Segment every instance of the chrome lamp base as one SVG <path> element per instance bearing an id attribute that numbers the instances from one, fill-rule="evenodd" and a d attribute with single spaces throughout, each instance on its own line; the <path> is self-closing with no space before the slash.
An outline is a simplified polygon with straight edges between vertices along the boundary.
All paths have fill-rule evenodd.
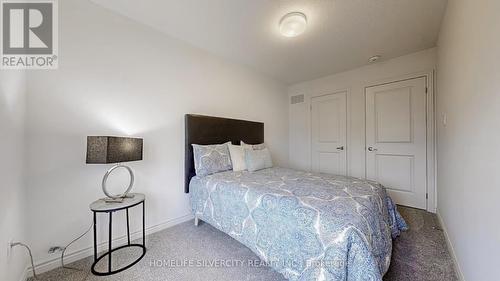
<path id="1" fill-rule="evenodd" d="M 128 194 L 122 197 L 117 198 L 113 198 L 107 197 L 102 199 L 107 203 L 120 203 L 124 201 L 124 199 L 129 198 L 134 198 L 134 195 L 132 194 Z"/>
<path id="2" fill-rule="evenodd" d="M 121 203 L 126 198 L 132 198 L 135 196 L 131 194 L 129 194 L 133 186 L 134 182 L 134 175 L 133 170 L 129 167 L 125 165 L 120 164 L 116 164 L 107 171 L 103 178 L 102 183 L 102 187 L 103 193 L 108 197 L 104 198 L 104 202 L 111 203 Z M 107 189 L 107 182 L 109 175 L 115 170 L 119 168 L 124 168 L 129 172 L 130 178 L 130 182 L 126 190 L 122 194 L 114 195 L 109 193 Z"/>

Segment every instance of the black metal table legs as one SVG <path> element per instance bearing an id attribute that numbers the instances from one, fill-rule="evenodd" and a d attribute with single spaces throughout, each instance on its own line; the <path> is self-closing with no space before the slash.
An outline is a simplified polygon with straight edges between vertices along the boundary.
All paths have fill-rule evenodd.
<path id="1" fill-rule="evenodd" d="M 129 211 L 129 207 L 126 208 L 127 232 L 127 244 L 118 247 L 113 249 L 112 246 L 112 213 L 119 210 L 115 210 L 105 211 L 109 214 L 108 247 L 108 251 L 99 256 L 97 251 L 98 249 L 97 240 L 97 212 L 93 211 L 93 221 L 94 243 L 94 261 L 91 268 L 91 272 L 95 275 L 102 276 L 112 275 L 125 270 L 131 267 L 140 261 L 144 256 L 146 252 L 145 241 L 145 202 L 143 201 L 139 204 L 142 204 L 142 245 L 137 243 L 131 243 L 130 236 Z M 142 253 L 140 257 L 129 264 L 121 268 L 113 270 L 112 267 L 112 252 L 128 247 L 138 247 L 142 249 Z M 109 257 L 108 258 L 107 272 L 98 272 L 95 268 L 99 261 L 105 257 Z M 132 207 L 137 205 L 133 205 Z"/>

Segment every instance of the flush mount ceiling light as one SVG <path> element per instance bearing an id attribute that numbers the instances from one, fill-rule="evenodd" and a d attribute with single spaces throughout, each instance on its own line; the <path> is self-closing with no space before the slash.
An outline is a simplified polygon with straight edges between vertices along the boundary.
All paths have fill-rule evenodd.
<path id="1" fill-rule="evenodd" d="M 306 29 L 307 23 L 307 19 L 305 14 L 298 12 L 294 12 L 284 15 L 280 21 L 280 32 L 283 36 L 288 37 L 295 37 L 303 33 Z"/>
<path id="2" fill-rule="evenodd" d="M 377 55 L 370 57 L 368 61 L 370 63 L 374 63 L 379 60 L 382 56 L 380 55 Z"/>

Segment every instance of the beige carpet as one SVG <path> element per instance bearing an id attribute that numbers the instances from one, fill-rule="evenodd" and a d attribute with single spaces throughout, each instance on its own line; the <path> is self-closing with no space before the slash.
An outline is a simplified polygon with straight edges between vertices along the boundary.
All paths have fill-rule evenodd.
<path id="1" fill-rule="evenodd" d="M 40 275 L 40 280 L 60 281 L 123 280 L 194 281 L 253 280 L 257 281 L 274 280 L 285 280 L 280 274 L 267 267 L 249 266 L 248 263 L 258 261 L 258 257 L 247 248 L 227 235 L 204 223 L 197 227 L 191 222 L 187 222 L 148 236 L 147 243 L 148 251 L 143 259 L 133 267 L 120 273 L 106 277 L 98 277 L 91 274 L 89 269 L 92 262 L 92 257 L 75 262 L 69 266 L 84 269 L 80 271 L 60 268 Z M 383 280 L 440 281 L 452 281 L 457 280 L 454 270 L 452 261 L 448 252 L 442 231 L 439 229 L 436 216 L 421 210 L 400 207 L 399 210 L 410 226 L 410 230 L 404 233 L 394 241 L 393 256 L 390 269 Z M 139 255 L 137 250 L 128 249 L 119 251 L 113 254 L 113 266 L 119 266 Z M 99 264 L 102 271 L 107 263 L 105 258 Z M 184 263 L 191 260 L 198 264 L 191 266 Z M 228 260 L 232 260 L 234 264 L 221 264 Z M 221 262 L 217 264 L 209 264 L 215 261 Z M 242 266 L 239 261 L 246 262 Z"/>

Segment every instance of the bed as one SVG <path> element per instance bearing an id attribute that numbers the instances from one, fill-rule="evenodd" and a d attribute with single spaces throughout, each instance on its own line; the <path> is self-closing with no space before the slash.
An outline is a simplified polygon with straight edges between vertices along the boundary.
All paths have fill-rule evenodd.
<path id="1" fill-rule="evenodd" d="M 185 191 L 190 194 L 192 210 L 196 218 L 208 223 L 245 245 L 261 258 L 264 264 L 272 267 L 289 280 L 381 280 L 389 267 L 392 248 L 392 239 L 407 227 L 383 186 L 377 183 L 356 178 L 306 172 L 283 168 L 275 167 L 254 172 L 243 171 L 239 172 L 227 171 L 201 177 L 193 174 L 192 153 L 191 144 L 215 144 L 230 141 L 236 144 L 241 140 L 247 143 L 260 143 L 264 141 L 264 124 L 256 122 L 192 115 L 186 115 L 186 182 Z"/>

